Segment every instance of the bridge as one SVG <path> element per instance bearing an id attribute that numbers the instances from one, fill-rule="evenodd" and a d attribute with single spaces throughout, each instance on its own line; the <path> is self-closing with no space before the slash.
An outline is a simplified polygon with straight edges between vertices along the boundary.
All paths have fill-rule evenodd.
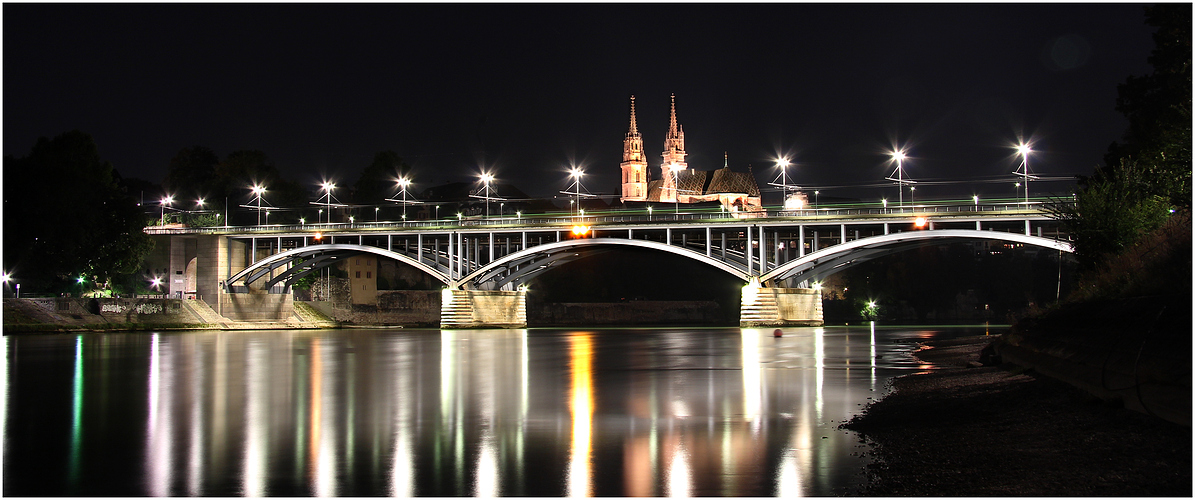
<path id="1" fill-rule="evenodd" d="M 353 256 L 370 255 L 399 262 L 439 280 L 443 285 L 441 327 L 525 325 L 525 285 L 538 275 L 563 264 L 616 248 L 639 248 L 681 256 L 732 275 L 744 283 L 741 322 L 744 326 L 821 323 L 820 296 L 816 289 L 821 280 L 854 265 L 931 241 L 960 240 L 994 240 L 1070 253 L 1074 250 L 1059 225 L 1036 206 L 1019 204 L 921 205 L 905 209 L 873 207 L 740 213 L 617 213 L 582 216 L 525 216 L 402 222 L 342 223 L 185 228 L 146 228 L 147 233 L 170 238 L 170 293 L 179 294 L 193 292 L 222 309 L 247 301 L 257 307 L 285 300 L 267 296 L 287 297 L 296 281 Z M 285 309 L 283 304 L 265 306 Z"/>

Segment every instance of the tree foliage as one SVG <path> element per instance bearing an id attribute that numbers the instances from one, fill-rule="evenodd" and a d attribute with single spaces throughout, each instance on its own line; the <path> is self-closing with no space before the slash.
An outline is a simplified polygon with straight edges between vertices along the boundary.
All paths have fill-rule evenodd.
<path id="1" fill-rule="evenodd" d="M 398 191 L 397 184 L 398 179 L 408 175 L 410 168 L 395 151 L 383 151 L 375 154 L 371 164 L 364 168 L 353 187 L 352 202 L 359 204 L 368 204 L 373 205 L 384 204 L 386 199 Z"/>
<path id="2" fill-rule="evenodd" d="M 1099 171 L 1084 188 L 1075 193 L 1073 200 L 1056 200 L 1046 207 L 1054 218 L 1062 221 L 1073 239 L 1076 258 L 1082 271 L 1093 271 L 1107 257 L 1120 253 L 1143 235 L 1161 226 L 1170 214 L 1169 199 L 1154 193 L 1149 187 L 1150 173 L 1133 161 L 1123 160 L 1118 168 Z"/>
<path id="3" fill-rule="evenodd" d="M 1190 208 L 1191 202 L 1192 156 L 1191 113 L 1192 91 L 1191 61 L 1192 57 L 1191 40 L 1192 10 L 1190 4 L 1159 4 L 1146 7 L 1146 23 L 1158 28 L 1153 36 L 1155 47 L 1148 61 L 1155 70 L 1149 75 L 1131 76 L 1119 87 L 1116 109 L 1125 115 L 1130 124 L 1122 142 L 1111 144 L 1102 171 L 1106 177 L 1122 164 L 1121 160 L 1131 159 L 1136 163 L 1138 183 L 1152 194 L 1166 197 L 1174 206 Z"/>
<path id="4" fill-rule="evenodd" d="M 27 156 L 16 160 L 9 155 L 4 161 L 4 266 L 30 291 L 48 291 L 61 288 L 80 275 L 90 282 L 105 283 L 117 276 L 137 272 L 144 258 L 153 249 L 153 242 L 143 231 L 146 219 L 136 201 L 117 185 L 118 176 L 110 163 L 103 161 L 91 136 L 79 131 L 70 131 L 52 139 L 40 138 Z"/>

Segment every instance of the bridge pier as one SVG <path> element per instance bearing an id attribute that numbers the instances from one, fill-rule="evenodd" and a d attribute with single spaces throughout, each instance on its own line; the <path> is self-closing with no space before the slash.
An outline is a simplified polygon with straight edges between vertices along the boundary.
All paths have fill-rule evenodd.
<path id="1" fill-rule="evenodd" d="M 783 326 L 822 326 L 824 322 L 820 290 L 804 288 L 761 287 L 757 281 L 753 280 L 749 284 L 743 287 L 740 314 L 740 327 Z"/>
<path id="2" fill-rule="evenodd" d="M 526 315 L 526 290 L 509 291 L 444 289 L 441 303 L 441 319 L 440 328 L 445 329 L 472 328 L 525 328 L 527 324 Z"/>

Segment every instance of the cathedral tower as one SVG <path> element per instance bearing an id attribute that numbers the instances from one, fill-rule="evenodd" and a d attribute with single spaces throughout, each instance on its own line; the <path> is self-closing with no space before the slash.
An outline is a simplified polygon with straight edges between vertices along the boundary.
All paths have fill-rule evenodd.
<path id="1" fill-rule="evenodd" d="M 620 165 L 622 172 L 622 201 L 646 201 L 649 181 L 647 164 L 643 151 L 643 144 L 641 135 L 638 131 L 635 110 L 635 98 L 632 94 L 630 98 L 630 126 L 624 140 L 623 160 Z"/>
<path id="2" fill-rule="evenodd" d="M 664 143 L 664 150 L 662 154 L 662 166 L 663 188 L 660 198 L 660 202 L 677 202 L 676 177 L 687 168 L 683 129 L 677 122 L 675 106 L 675 97 L 674 93 L 671 97 L 671 104 L 670 127 Z"/>

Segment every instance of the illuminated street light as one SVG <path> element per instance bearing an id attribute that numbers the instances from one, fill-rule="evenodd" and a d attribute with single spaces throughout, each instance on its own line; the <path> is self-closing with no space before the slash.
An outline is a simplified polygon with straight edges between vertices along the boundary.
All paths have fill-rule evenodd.
<path id="1" fill-rule="evenodd" d="M 910 186 L 910 203 L 913 210 L 915 210 L 915 203 L 914 196 L 915 186 Z"/>
<path id="2" fill-rule="evenodd" d="M 973 195 L 973 201 L 975 206 L 979 205 L 978 204 L 978 197 L 977 195 Z"/>
<path id="3" fill-rule="evenodd" d="M 1027 160 L 1028 154 L 1033 151 L 1028 144 L 1020 143 L 1015 147 L 1022 160 L 1020 166 L 1012 173 L 1022 177 L 1024 184 L 1024 192 L 1025 208 L 1029 209 L 1029 180 L 1038 178 L 1031 175 L 1029 169 Z"/>
<path id="4" fill-rule="evenodd" d="M 378 222 L 378 214 L 380 210 L 380 207 L 375 207 L 375 223 Z M 405 220 L 405 214 L 404 212 L 403 217 Z"/>
<path id="5" fill-rule="evenodd" d="M 258 217 L 257 221 L 257 225 L 261 225 L 261 210 L 262 194 L 266 191 L 265 186 L 255 185 L 251 187 L 251 191 L 255 194 L 255 200 L 257 203 L 257 213 Z"/>
<path id="6" fill-rule="evenodd" d="M 649 205 L 648 207 L 647 205 L 647 209 L 649 217 L 649 222 L 651 219 L 653 209 L 653 207 Z"/>
<path id="7" fill-rule="evenodd" d="M 397 179 L 397 184 L 400 189 L 401 201 L 403 207 L 402 214 L 402 218 L 405 222 L 407 214 L 407 190 L 411 183 L 411 179 L 404 177 Z"/>
<path id="8" fill-rule="evenodd" d="M 327 220 L 330 225 L 331 213 L 330 205 L 332 198 L 331 190 L 335 188 L 334 183 L 326 181 L 321 184 L 321 189 L 325 191 L 325 196 L 327 197 L 326 204 L 328 218 Z"/>
<path id="9" fill-rule="evenodd" d="M 896 182 L 898 184 L 899 194 L 899 205 L 903 214 L 903 186 L 906 184 L 912 184 L 914 181 L 903 179 L 903 161 L 907 156 L 903 150 L 895 150 L 890 153 L 891 158 L 897 162 L 897 167 L 886 179 Z"/>
<path id="10" fill-rule="evenodd" d="M 165 222 L 164 221 L 164 211 L 165 207 L 173 203 L 173 195 L 168 195 L 163 197 L 160 201 L 161 213 L 161 218 L 160 225 L 164 226 Z"/>
<path id="11" fill-rule="evenodd" d="M 487 219 L 489 216 L 490 186 L 490 183 L 494 180 L 494 176 L 487 172 L 483 172 L 479 176 L 485 187 L 485 215 Z"/>

